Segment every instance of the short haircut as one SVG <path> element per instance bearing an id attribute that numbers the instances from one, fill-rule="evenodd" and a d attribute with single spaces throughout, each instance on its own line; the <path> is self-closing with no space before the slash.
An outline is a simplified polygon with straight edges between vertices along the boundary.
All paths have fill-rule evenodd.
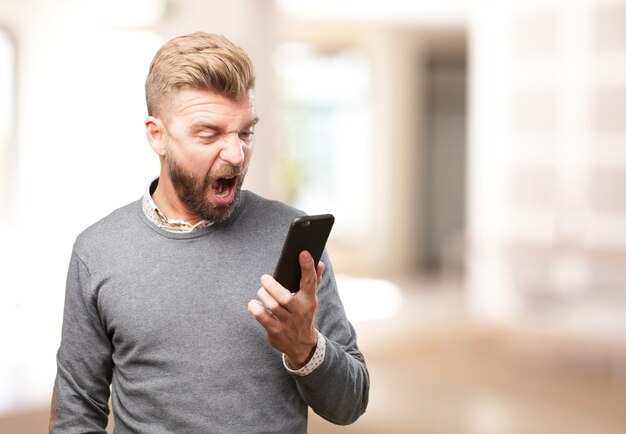
<path id="1" fill-rule="evenodd" d="M 180 90 L 184 88 L 191 88 L 212 90 L 227 97 L 232 100 L 238 100 L 254 88 L 255 75 L 252 63 L 246 52 L 221 35 L 200 32 L 177 37 L 164 44 L 157 52 L 151 64 L 145 85 L 146 99 L 148 115 L 163 116 L 169 100 Z"/>

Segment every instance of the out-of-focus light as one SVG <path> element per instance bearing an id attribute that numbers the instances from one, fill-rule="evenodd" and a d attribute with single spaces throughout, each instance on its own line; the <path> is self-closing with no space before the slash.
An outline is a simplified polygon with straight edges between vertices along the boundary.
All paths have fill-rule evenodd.
<path id="1" fill-rule="evenodd" d="M 109 0 L 105 2 L 97 0 L 83 0 L 72 3 L 64 12 L 66 18 L 74 25 L 79 22 L 83 22 L 91 27 L 95 24 L 105 27 L 134 28 L 140 28 L 158 24 L 165 14 L 167 4 L 166 0 Z"/>
<path id="2" fill-rule="evenodd" d="M 337 276 L 338 289 L 345 308 L 348 319 L 353 322 L 373 320 L 388 318 L 392 317 L 398 313 L 400 309 L 402 298 L 400 289 L 394 284 L 388 281 L 380 280 L 369 278 L 354 278 L 346 276 Z"/>
<path id="3" fill-rule="evenodd" d="M 428 25 L 465 25 L 467 13 L 467 2 L 462 0 L 443 0 L 438 2 L 414 0 L 387 0 L 383 2 L 376 0 L 344 0 L 340 1 L 328 0 L 311 1 L 307 0 L 276 0 L 277 7 L 288 15 L 303 18 L 327 20 L 340 20 L 382 22 L 392 22 Z"/>
<path id="4" fill-rule="evenodd" d="M 306 101 L 310 104 L 314 103 L 323 105 L 338 104 L 338 100 L 356 99 L 367 89 L 369 78 L 367 60 L 360 52 L 344 52 L 334 55 L 316 55 L 314 47 L 310 45 L 298 42 L 289 42 L 281 45 L 274 53 L 273 60 L 277 73 L 284 84 L 292 89 L 297 89 L 297 97 Z"/>

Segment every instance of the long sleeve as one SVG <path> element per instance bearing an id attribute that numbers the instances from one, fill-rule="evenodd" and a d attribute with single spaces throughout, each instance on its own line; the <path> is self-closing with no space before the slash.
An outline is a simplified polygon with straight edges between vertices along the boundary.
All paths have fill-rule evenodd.
<path id="1" fill-rule="evenodd" d="M 294 379 L 283 366 L 279 352 L 270 345 L 258 324 L 245 308 L 257 289 L 259 276 L 273 269 L 283 243 L 282 233 L 298 212 L 278 202 L 268 201 L 244 191 L 238 208 L 229 220 L 186 234 L 171 233 L 161 230 L 146 218 L 139 200 L 117 210 L 82 232 L 75 243 L 68 274 L 62 338 L 57 356 L 58 370 L 55 385 L 56 401 L 54 433 L 105 433 L 109 412 L 109 397 L 115 417 L 115 431 L 121 433 L 211 432 L 245 432 L 307 433 L 307 404 L 329 420 L 344 424 L 355 420 L 366 408 L 368 385 L 367 373 L 356 344 L 356 336 L 345 316 L 327 259 L 322 257 L 328 267 L 318 294 L 317 328 L 326 342 L 323 362 L 309 376 Z"/>
<path id="2" fill-rule="evenodd" d="M 112 371 L 112 348 L 110 340 L 102 324 L 97 307 L 97 291 L 92 283 L 89 271 L 75 250 L 71 258 L 67 280 L 63 323 L 61 344 L 57 354 L 57 374 L 55 384 L 56 406 L 53 416 L 55 420 L 52 431 L 60 433 L 72 433 L 77 432 L 104 433 L 107 424 L 109 411 L 108 404 Z"/>
<path id="3" fill-rule="evenodd" d="M 324 336 L 326 341 L 325 357 L 321 365 L 307 376 L 292 376 L 296 381 L 299 392 L 307 404 L 320 416 L 334 423 L 343 425 L 353 423 L 366 411 L 369 393 L 369 375 L 363 357 L 356 344 L 356 332 L 347 319 L 337 291 L 335 281 L 329 259 L 325 254 L 322 259 L 327 266 L 321 287 L 318 293 L 319 305 L 317 320 L 317 327 Z"/>

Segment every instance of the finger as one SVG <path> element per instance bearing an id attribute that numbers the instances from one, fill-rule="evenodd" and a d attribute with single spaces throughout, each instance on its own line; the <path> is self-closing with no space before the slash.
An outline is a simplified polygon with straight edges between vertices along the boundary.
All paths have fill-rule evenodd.
<path id="1" fill-rule="evenodd" d="M 284 307 L 287 307 L 293 297 L 293 294 L 279 283 L 270 275 L 264 275 L 261 277 L 261 281 L 262 287 L 266 290 L 269 295 L 275 299 L 278 303 Z"/>
<path id="2" fill-rule="evenodd" d="M 248 304 L 248 310 L 257 321 L 268 331 L 278 320 L 275 316 L 271 314 L 259 300 L 251 300 Z"/>
<path id="3" fill-rule="evenodd" d="M 257 292 L 257 296 L 266 308 L 270 310 L 272 314 L 273 314 L 280 319 L 284 318 L 288 314 L 288 310 L 284 307 L 262 286 Z"/>
<path id="4" fill-rule="evenodd" d="M 302 251 L 299 256 L 299 261 L 301 268 L 301 273 L 300 290 L 310 295 L 315 293 L 315 291 L 317 288 L 317 273 L 315 268 L 314 261 L 312 257 L 308 251 Z"/>
<path id="5" fill-rule="evenodd" d="M 323 273 L 325 269 L 325 265 L 324 263 L 320 261 L 318 264 L 317 269 L 317 284 L 318 288 L 322 281 L 322 279 Z"/>

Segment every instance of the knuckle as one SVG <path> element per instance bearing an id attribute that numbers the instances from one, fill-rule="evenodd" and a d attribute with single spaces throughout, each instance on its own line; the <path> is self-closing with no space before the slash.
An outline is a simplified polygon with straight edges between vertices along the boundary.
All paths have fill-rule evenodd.
<path id="1" fill-rule="evenodd" d="M 272 311 L 277 310 L 280 306 L 280 305 L 276 300 L 272 298 L 273 299 L 268 300 L 266 304 L 267 308 L 268 308 Z"/>
<path id="2" fill-rule="evenodd" d="M 272 335 L 273 336 L 280 336 L 282 332 L 282 327 L 280 323 L 274 323 L 267 328 L 268 333 Z"/>
<path id="3" fill-rule="evenodd" d="M 275 292 L 276 288 L 276 283 L 274 282 L 272 282 L 265 285 L 264 289 L 268 294 L 272 294 Z"/>
<path id="4" fill-rule="evenodd" d="M 292 296 L 288 296 L 290 297 L 286 297 L 283 301 L 282 299 L 282 305 L 287 308 L 292 307 L 294 304 L 294 297 Z"/>

